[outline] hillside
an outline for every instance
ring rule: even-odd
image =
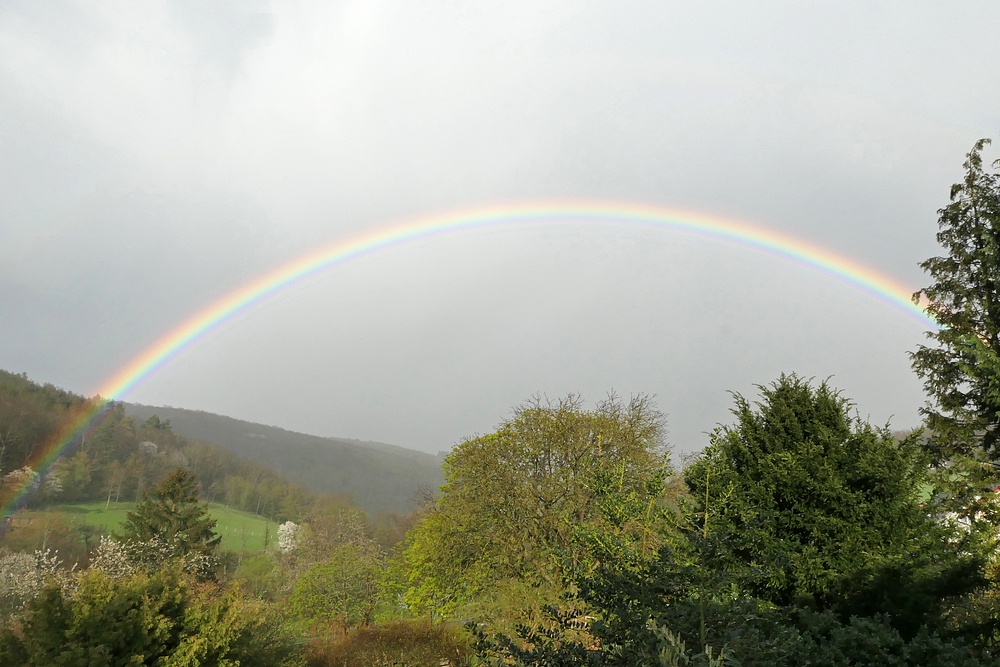
[[[51,441],[62,425],[77,418],[90,399],[54,387],[33,382],[27,376],[0,370],[0,487],[8,494],[26,479],[35,479],[37,490],[18,499],[17,508],[73,504],[101,501],[135,501],[179,466],[190,470],[196,477],[205,498],[276,521],[302,519],[321,498],[301,485],[293,484],[268,467],[240,456],[221,446],[184,437],[156,418],[138,422],[126,414],[122,404],[107,405],[88,430],[86,438],[75,439],[60,450],[57,460],[38,479],[31,463],[39,443]]]
[[[437,488],[442,482],[441,459],[432,455],[387,444],[313,436],[200,411],[176,408],[125,404],[126,413],[142,422],[154,415],[169,421],[173,431],[188,438],[214,443],[239,456],[272,468],[290,480],[317,492],[350,495],[354,503],[371,513],[382,510],[403,513],[412,509],[414,495],[422,487]]]

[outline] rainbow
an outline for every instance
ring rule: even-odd
[[[381,250],[442,235],[486,228],[563,224],[576,225],[582,224],[639,227],[682,233],[762,251],[832,277],[866,293],[934,330],[937,325],[911,297],[912,290],[887,276],[850,259],[797,238],[748,223],[684,210],[637,204],[593,201],[573,201],[501,205],[413,219],[333,242],[282,265],[214,301],[168,332],[112,375],[96,390],[96,397],[71,417],[28,464],[43,474],[71,444],[78,441],[97,426],[111,401],[121,400],[155,372],[231,318],[250,309],[328,269]],[[0,514],[8,517],[32,489],[27,483],[20,489],[8,489],[0,499]]]

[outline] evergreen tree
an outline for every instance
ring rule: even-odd
[[[928,311],[942,327],[927,335],[936,345],[919,347],[911,356],[913,368],[922,379],[932,402],[923,409],[931,434],[929,445],[940,460],[956,453],[982,452],[993,460],[1000,458],[1000,174],[984,170],[981,152],[990,140],[982,139],[975,144],[964,165],[966,178],[951,189],[951,203],[940,210],[938,240],[948,254],[926,260],[920,265],[931,277],[934,283],[914,294],[915,301],[926,298]]]
[[[144,496],[143,500],[136,505],[135,511],[128,512],[123,526],[122,537],[130,541],[147,541],[156,537],[170,542],[176,539],[184,553],[193,552],[207,553],[215,549],[222,539],[213,531],[217,521],[209,517],[206,503],[200,502],[196,476],[186,469],[176,469],[161,483]]]
[[[931,516],[936,510],[920,496],[929,481],[926,461],[913,437],[898,443],[890,433],[851,416],[853,405],[825,383],[815,387],[794,375],[784,377],[761,389],[762,399],[755,405],[737,394],[734,425],[717,428],[701,460],[684,471],[698,528],[694,534],[709,537],[710,552],[703,554],[751,596],[779,606],[797,605],[861,615],[891,613],[895,624],[909,636],[932,620],[942,599],[982,585],[981,560],[969,552],[971,543],[956,551],[960,536]]]

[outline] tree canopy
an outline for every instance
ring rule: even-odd
[[[95,570],[80,577],[72,593],[53,585],[27,606],[19,633],[0,626],[0,663],[14,667],[34,667],[98,665],[170,665],[178,667],[196,667],[201,665],[284,666],[298,665],[295,647],[273,612],[235,589],[224,591],[194,587],[176,570],[168,569],[149,576],[143,575],[117,580]]]
[[[445,460],[445,481],[440,495],[426,510],[422,521],[410,532],[404,556],[408,566],[407,601],[416,608],[445,611],[485,590],[492,584],[505,579],[560,582],[559,555],[571,550],[576,530],[602,519],[593,482],[602,471],[610,472],[623,488],[645,496],[647,481],[658,474],[664,464],[663,417],[644,396],[626,402],[613,396],[592,410],[584,409],[580,397],[569,396],[552,404],[537,399],[519,407],[494,433],[471,439],[457,446]]]

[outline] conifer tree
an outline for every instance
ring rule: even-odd
[[[220,543],[221,537],[213,532],[217,521],[209,517],[206,504],[199,500],[198,483],[193,473],[185,469],[176,469],[161,483],[144,496],[133,512],[127,513],[122,536],[128,541],[147,541],[156,537],[170,542],[176,540],[184,553],[194,552],[209,553]]]
[[[779,606],[797,604],[855,614],[891,613],[894,624],[912,634],[934,613],[941,589],[957,595],[978,584],[978,563],[967,544],[956,550],[958,537],[931,516],[935,510],[920,498],[928,480],[926,461],[913,436],[898,443],[889,432],[851,415],[854,405],[825,383],[815,387],[792,373],[761,389],[761,400],[754,404],[736,393],[735,425],[718,427],[701,459],[684,471],[694,515],[707,522],[715,540],[700,548],[745,591]],[[702,525],[690,536],[702,542]]]
[[[915,303],[926,298],[928,312],[941,326],[939,331],[927,333],[934,346],[920,346],[911,355],[912,366],[921,379],[931,400],[923,410],[931,435],[929,445],[939,460],[956,453],[965,454],[980,451],[993,460],[1000,458],[1000,175],[983,168],[982,151],[990,140],[980,139],[967,156],[964,180],[952,187],[949,204],[940,210],[938,240],[948,254],[928,259],[919,265],[932,277],[932,284],[914,294]]]

